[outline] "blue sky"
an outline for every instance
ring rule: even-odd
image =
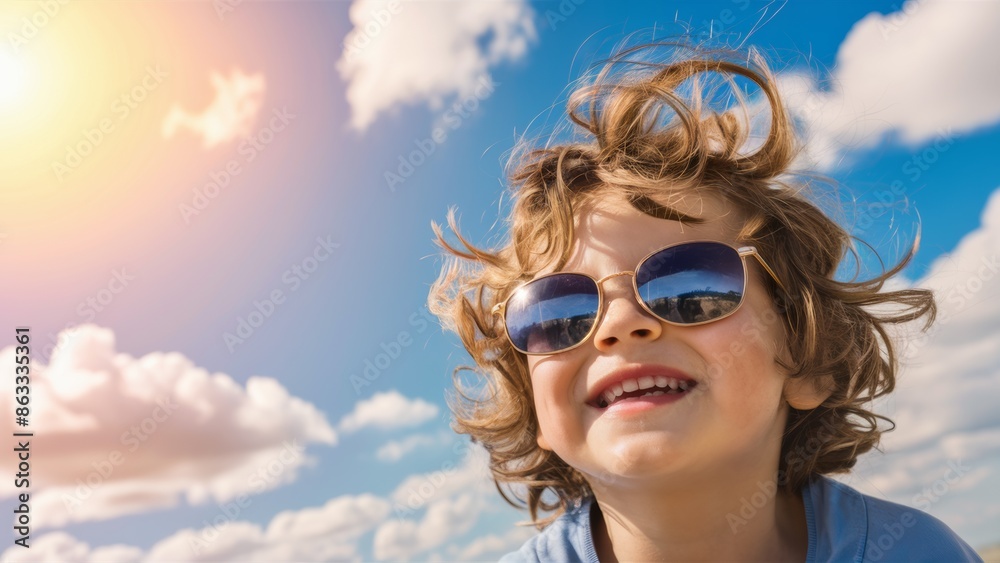
[[[450,432],[445,398],[454,368],[469,361],[456,336],[442,332],[423,305],[441,265],[430,224],[444,222],[449,206],[458,208],[464,235],[481,244],[501,240],[505,158],[520,136],[544,141],[562,116],[569,84],[619,45],[687,33],[763,50],[783,78],[793,112],[813,134],[816,166],[841,186],[840,203],[854,201],[854,229],[892,261],[913,236],[919,212],[922,246],[900,282],[928,285],[948,303],[944,325],[910,347],[899,396],[881,405],[901,426],[884,442],[887,453],[866,455],[848,482],[868,493],[915,506],[928,499],[918,496],[944,474],[946,461],[965,460],[972,470],[926,508],[977,547],[1000,542],[1000,421],[992,404],[1000,378],[1000,284],[987,267],[1000,251],[1000,174],[989,164],[1000,141],[1000,108],[993,99],[998,60],[989,33],[954,29],[964,23],[1000,25],[995,3],[899,2],[603,2],[596,0],[484,3],[461,19],[440,2],[405,2],[376,26],[370,19],[391,9],[385,2],[245,2],[221,13],[210,3],[166,3],[137,14],[134,44],[171,61],[174,75],[193,85],[181,105],[214,108],[209,73],[239,71],[265,78],[249,130],[262,130],[277,108],[288,106],[297,116],[241,175],[180,235],[143,230],[150,218],[136,211],[156,180],[137,182],[132,193],[95,192],[86,203],[129,211],[130,220],[90,229],[122,244],[112,252],[89,244],[74,254],[81,264],[71,278],[35,265],[49,250],[21,232],[13,212],[0,213],[0,252],[25,279],[0,283],[8,297],[34,283],[54,292],[26,301],[3,297],[6,324],[31,324],[44,343],[66,326],[83,326],[76,304],[98,293],[115,267],[133,263],[138,279],[80,331],[61,368],[39,357],[39,383],[63,412],[83,417],[121,400],[128,417],[108,423],[112,438],[144,418],[143,406],[89,382],[95,402],[75,402],[55,391],[80,371],[120,370],[110,380],[128,382],[124,366],[134,366],[166,389],[215,385],[210,393],[181,397],[178,419],[168,419],[116,474],[96,488],[91,512],[66,515],[60,501],[34,509],[56,511],[37,520],[33,538],[53,560],[82,544],[89,557],[193,558],[186,534],[201,534],[242,491],[251,499],[205,547],[204,557],[307,557],[265,530],[283,518],[336,522],[340,513],[360,514],[354,531],[295,541],[332,559],[490,559],[517,547],[526,537],[511,526],[527,516],[503,504],[463,439]],[[209,148],[207,125],[167,138],[160,135],[170,104],[140,106],[143,154],[109,159],[109,170],[155,179],[154,170],[170,169],[185,195],[239,155],[240,134]],[[38,415],[38,491],[71,492],[110,451],[108,444],[74,450],[90,438],[88,427],[52,417],[53,441],[46,445],[44,413]],[[171,465],[185,444],[232,453],[188,468]],[[85,11],[102,9],[95,3],[64,12],[48,29],[53,36]],[[264,321],[235,348],[224,338],[257,319]],[[189,24],[208,50],[181,54]],[[416,510],[400,509],[425,482],[428,493]],[[234,404],[232,417],[209,425],[194,414],[226,412]],[[305,450],[279,463],[287,440],[298,440]],[[4,34],[20,29],[20,15],[2,21]],[[160,16],[169,19],[163,30],[144,36]],[[56,216],[39,215],[37,226],[56,225]],[[12,506],[12,490],[3,489],[2,509]],[[176,197],[164,206],[177,224]],[[323,518],[309,511],[327,505]]]

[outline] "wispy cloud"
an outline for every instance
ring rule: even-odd
[[[191,504],[231,499],[240,494],[261,492],[294,481],[298,470],[309,461],[301,450],[309,443],[335,444],[337,436],[322,413],[309,403],[292,396],[273,378],[251,377],[244,387],[223,373],[210,374],[178,353],[152,353],[137,359],[116,351],[113,331],[84,324],[60,336],[63,343],[53,354],[49,365],[33,364],[31,426],[44,429],[46,449],[59,453],[59,462],[32,466],[34,523],[38,528],[80,521],[105,519],[176,505],[183,496]],[[279,458],[283,471],[259,477],[259,468]],[[0,349],[0,364],[13,365],[14,347]],[[16,457],[6,456],[0,461],[0,471],[15,471]],[[0,388],[1,404],[13,405],[12,386]],[[0,431],[9,434],[15,430],[13,413],[0,423]],[[14,496],[13,481],[3,481],[0,497]]]
[[[446,432],[442,432],[436,435],[426,434],[417,434],[409,436],[401,440],[393,440],[388,442],[379,448],[376,452],[376,457],[382,461],[391,462],[395,462],[416,449],[430,447],[445,444],[454,439],[454,435]]]
[[[525,54],[536,37],[532,10],[524,0],[497,2],[421,2],[374,0],[355,0],[350,7],[350,19],[354,26],[345,39],[345,49],[337,63],[340,74],[348,83],[346,96],[352,110],[351,125],[358,130],[365,130],[383,113],[402,105],[428,104],[432,109],[440,108],[448,97],[463,97],[472,95],[481,77],[500,62],[517,60]]]
[[[370,399],[359,401],[352,412],[344,417],[339,424],[340,430],[344,432],[354,432],[366,427],[375,427],[381,429],[393,429],[419,425],[437,416],[439,410],[437,406],[421,399],[408,399],[395,390],[386,392],[376,393]]]
[[[228,79],[216,72],[211,73],[210,80],[215,92],[215,98],[207,108],[200,113],[190,113],[175,104],[164,119],[162,131],[165,138],[171,138],[179,128],[186,128],[202,138],[203,147],[207,149],[251,133],[251,129],[261,107],[265,88],[265,79],[263,74],[248,75],[237,69],[233,71]]]

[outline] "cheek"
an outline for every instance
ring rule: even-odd
[[[527,361],[532,387],[537,398],[539,395],[552,397],[561,396],[568,396],[574,392],[573,386],[585,382],[585,378],[578,376],[583,364],[582,356],[578,358],[578,350],[550,356],[529,356]]]
[[[579,414],[575,409],[575,405],[585,393],[585,389],[577,389],[581,382],[585,382],[584,378],[577,377],[580,362],[574,362],[569,352],[558,356],[544,357],[529,357],[528,364],[537,418],[540,430],[552,441],[557,441],[569,431],[571,422],[576,421]]]
[[[707,369],[708,383],[719,384],[732,391],[732,397],[744,397],[743,404],[756,403],[765,398],[780,392],[784,378],[775,360],[775,350],[781,343],[781,328],[775,315],[762,314],[748,307],[717,325],[705,325],[705,337],[701,340],[704,345],[702,353]]]

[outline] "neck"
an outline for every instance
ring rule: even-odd
[[[652,488],[647,485],[612,490],[595,487],[595,506],[591,515],[593,539],[600,561],[742,561],[804,561],[808,546],[808,535],[803,504],[800,496],[777,490],[774,471],[770,476],[750,479],[703,475],[696,479],[674,479],[680,486]]]

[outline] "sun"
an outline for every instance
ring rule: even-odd
[[[5,49],[0,49],[0,111],[12,109],[25,95],[27,91],[28,73],[28,68],[23,56],[19,56],[11,53]]]

